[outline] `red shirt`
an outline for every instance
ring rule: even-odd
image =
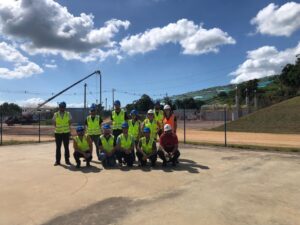
[[[178,145],[178,138],[176,134],[172,132],[173,133],[163,133],[160,137],[160,144],[165,150],[166,151],[172,151],[175,145]]]

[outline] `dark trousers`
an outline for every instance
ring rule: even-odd
[[[97,158],[99,159],[99,152],[100,154],[99,149],[99,143],[100,135],[89,135],[92,141],[95,145]]]
[[[100,159],[102,163],[103,167],[114,167],[116,163],[115,154],[114,154],[110,156],[106,156],[108,155],[104,152],[103,151],[100,155]]]
[[[55,133],[56,149],[56,162],[59,163],[60,163],[61,157],[61,147],[62,143],[63,143],[65,151],[65,161],[68,162],[69,160],[70,155],[69,152],[69,139],[70,133]]]
[[[74,154],[73,153],[76,163],[80,165],[80,158],[85,158],[86,160],[87,164],[92,160],[92,155],[90,154],[91,155],[87,158],[86,158],[85,157],[81,152],[75,151]],[[86,153],[91,153],[90,151],[86,151]]]
[[[169,160],[169,162],[173,162],[176,163],[180,155],[180,154],[179,150],[176,150],[174,154]],[[157,153],[160,159],[164,161],[162,162],[167,162],[167,160],[164,152],[162,152],[164,151],[160,149]]]
[[[147,164],[147,160],[143,160],[143,154],[138,151],[136,154],[138,158],[138,159],[142,166],[145,166]],[[157,154],[156,153],[152,154],[148,159],[151,161],[151,165],[155,165],[155,164],[157,160]]]
[[[126,152],[120,151],[118,151],[116,152],[117,158],[120,164],[123,160],[124,160],[127,166],[131,167],[133,166],[134,158],[132,152],[128,154],[124,153]]]
[[[116,142],[118,136],[123,132],[122,129],[113,129],[113,132],[112,133],[115,139]]]

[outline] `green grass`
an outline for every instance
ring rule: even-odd
[[[235,121],[229,122],[227,126],[228,131],[246,132],[269,133],[295,134],[300,133],[300,97],[296,97],[271,106],[258,111],[243,117]],[[211,129],[217,131],[224,131],[224,125]]]
[[[227,144],[227,148],[233,148],[249,150],[269,151],[282,152],[293,152],[300,153],[300,148],[279,147],[266,146],[252,145],[250,145],[232,144]],[[225,147],[224,144],[214,143],[201,142],[197,142],[187,141],[186,144],[196,145],[201,146],[222,147]],[[179,143],[183,143],[182,141]]]
[[[29,144],[37,144],[40,142],[36,141],[20,141],[13,140],[9,141],[3,141],[2,145],[0,145],[0,147],[3,146],[14,145]],[[54,141],[42,141],[39,143],[43,143],[52,142]]]

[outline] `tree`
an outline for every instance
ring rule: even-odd
[[[6,102],[1,105],[1,109],[4,116],[15,116],[21,114],[22,110],[18,105],[13,103],[8,103]]]
[[[281,75],[280,73],[279,79],[283,85],[290,88],[294,94],[298,91],[299,91],[300,85],[300,58],[298,58],[295,65],[291,64],[287,64],[282,70]]]

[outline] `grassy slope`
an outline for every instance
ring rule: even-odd
[[[253,132],[268,133],[300,133],[300,97],[296,97],[282,102],[260,110],[256,112],[249,115],[245,116],[240,119],[236,121],[231,122],[227,124],[228,131]],[[222,126],[218,127],[212,130],[222,130],[225,128]]]

